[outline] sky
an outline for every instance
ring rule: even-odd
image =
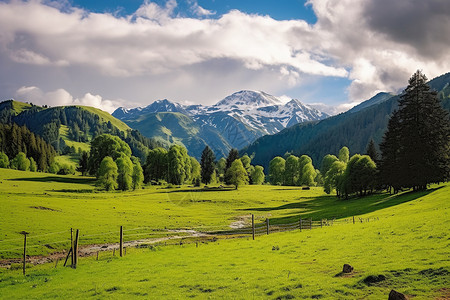
[[[8,1],[0,0],[0,100],[13,99],[52,106],[78,104],[94,106],[110,112],[121,106],[128,107],[145,106],[160,98],[185,104],[212,105],[234,92],[246,89],[263,91],[287,99],[294,98],[330,113],[344,111],[382,91],[397,93],[405,87],[410,76],[418,69],[423,71],[430,79],[450,71],[450,5],[448,0],[258,0],[104,0],[100,1],[84,0],[12,0]]]

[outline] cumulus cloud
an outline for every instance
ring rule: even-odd
[[[60,106],[77,105],[92,106],[111,113],[119,106],[127,106],[124,100],[110,100],[104,99],[99,95],[94,95],[90,93],[86,93],[82,98],[74,98],[70,93],[63,89],[58,89],[54,91],[46,92],[42,91],[40,88],[33,86],[23,86],[15,92],[17,99],[39,105]]]
[[[430,79],[450,70],[450,54],[447,50],[450,43],[450,15],[447,0],[418,1],[414,0],[308,0],[317,17],[315,25],[301,20],[278,21],[268,16],[249,14],[234,10],[215,18],[210,17],[215,13],[201,7],[196,0],[187,0],[195,19],[173,14],[178,4],[175,0],[168,0],[162,5],[146,0],[133,15],[118,16],[107,13],[93,13],[71,7],[66,3],[62,7],[37,0],[0,2],[0,61],[16,63],[8,71],[0,70],[0,78],[14,78],[16,86],[39,86],[48,90],[57,90],[62,87],[73,93],[96,90],[110,98],[120,97],[147,103],[159,98],[170,98],[176,101],[211,103],[230,93],[243,88],[262,90],[275,94],[282,94],[305,81],[310,76],[327,76],[348,78],[352,82],[348,88],[348,105],[369,98],[379,91],[396,91],[406,84],[408,78],[417,69],[422,69]],[[28,76],[21,66],[33,66],[33,72],[42,71],[43,77],[53,78],[44,84],[31,82],[19,83]],[[297,99],[303,95],[290,95]],[[34,81],[44,81],[41,77]]]

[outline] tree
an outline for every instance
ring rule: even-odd
[[[428,85],[426,76],[417,70],[409,80],[409,84],[400,98],[398,110],[394,112],[388,124],[388,129],[385,134],[380,147],[382,151],[381,168],[381,177],[385,179],[385,184],[391,186],[396,190],[403,188],[412,188],[416,190],[426,189],[428,184],[445,181],[450,178],[450,122],[448,113],[443,109],[435,91],[431,91]],[[394,176],[387,173],[397,170]]]
[[[320,169],[320,173],[324,176],[326,176],[326,174],[331,167],[331,166],[334,162],[340,160],[334,155],[328,154],[324,156],[324,157],[322,160]]]
[[[356,163],[355,168],[355,175],[354,173],[355,181],[355,190],[352,192],[359,192],[361,196],[365,195],[370,192],[375,188],[376,182],[376,166],[375,162],[371,158],[371,157],[367,155],[363,155]]]
[[[368,144],[366,150],[366,154],[376,163],[379,159],[379,157],[377,149],[375,143],[373,139],[371,139]]]
[[[184,152],[182,147],[178,145],[173,145],[169,148],[168,155],[168,182],[174,184],[178,185],[183,184],[186,178],[185,161]]]
[[[226,159],[222,157],[223,158],[220,158],[217,164],[217,168],[219,175],[224,175],[226,167]]]
[[[99,170],[98,173],[98,185],[102,187],[106,190],[108,191],[115,190],[118,186],[117,182],[118,172],[118,168],[116,164],[111,157],[107,156],[105,157],[104,157],[100,164]]]
[[[338,155],[339,160],[345,163],[348,163],[349,159],[349,149],[345,146],[341,148]]]
[[[315,181],[314,180],[317,175],[314,166],[311,164],[313,163],[308,163],[303,167],[302,172],[302,184],[308,186],[313,186],[315,185]]]
[[[116,164],[118,169],[118,175],[117,179],[118,187],[119,189],[124,191],[132,189],[133,185],[132,175],[133,173],[133,164],[130,158],[126,156],[121,156],[116,160]]]
[[[133,164],[132,179],[132,186],[133,190],[135,190],[141,188],[142,185],[144,180],[143,170],[140,163],[139,159],[133,156],[132,159]]]
[[[338,160],[333,163],[332,164],[329,169],[325,175],[324,186],[324,191],[328,194],[330,194],[333,189],[336,189],[337,195],[339,198],[340,196],[340,190],[339,188],[341,184],[343,174],[344,174],[346,168],[346,164],[343,162],[339,160]]]
[[[37,170],[37,165],[34,159],[32,158],[34,157],[31,157],[29,158],[30,162],[30,171],[32,172],[36,172]]]
[[[264,183],[265,178],[264,169],[262,166],[256,165],[250,175],[251,177],[252,184],[257,185]]]
[[[228,184],[232,184],[230,180],[232,180],[226,175],[228,174],[227,171],[231,166],[232,163],[237,159],[239,159],[239,155],[238,150],[233,148],[233,149],[230,150],[227,158],[226,160],[225,177],[224,175],[225,183]]]
[[[215,170],[215,166],[214,162],[215,160],[215,156],[213,152],[209,146],[206,146],[203,151],[201,157],[201,181],[205,184],[209,184],[211,180],[211,176],[212,176]]]
[[[97,174],[100,164],[104,157],[109,156],[114,160],[118,159],[119,157],[124,156],[131,157],[132,152],[129,146],[117,136],[115,136],[108,134],[101,134],[92,140],[90,153],[88,165],[88,169],[91,174]]]
[[[8,157],[4,152],[0,152],[0,168],[8,168],[10,163]]]
[[[293,155],[289,155],[286,160],[285,162],[284,183],[285,185],[292,186],[296,185],[298,183],[300,171],[299,168],[299,158]]]
[[[197,184],[198,182],[198,186],[200,185],[201,177],[201,166],[199,162],[193,157],[190,157],[191,161],[191,167],[192,165],[191,172],[191,181],[193,184]],[[213,172],[212,177],[211,181],[213,181],[212,179],[214,179],[215,172]]]
[[[16,156],[10,163],[12,169],[14,169],[24,171],[28,171],[30,167],[30,161],[23,152],[19,152]]]
[[[168,151],[163,148],[159,147],[149,151],[144,169],[144,182],[148,183],[152,180],[156,181],[161,180],[167,180],[168,172]]]
[[[83,151],[82,150],[81,155],[79,162],[79,166],[77,167],[77,171],[81,172],[83,177],[84,176],[87,174],[88,168],[89,154],[87,151]]]
[[[285,160],[281,157],[277,156],[270,161],[269,166],[269,175],[270,181],[272,185],[279,185],[283,184],[284,180],[285,164]]]
[[[235,185],[235,188],[238,189],[238,186],[243,184],[247,184],[248,182],[248,176],[247,172],[244,167],[241,160],[240,159],[236,159],[232,164],[230,168],[227,170],[227,174],[226,174],[230,179],[231,184]]]
[[[297,184],[300,185],[309,185],[310,180],[310,176],[314,175],[309,171],[308,174],[304,175],[303,171],[306,170],[311,171],[311,166],[313,170],[314,168],[312,164],[312,159],[308,156],[306,155],[302,155],[299,159],[298,167],[299,169],[298,181]],[[305,168],[305,167],[310,164],[312,165]]]

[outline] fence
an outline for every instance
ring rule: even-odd
[[[0,262],[2,266],[9,266],[13,263],[21,263],[24,275],[26,271],[26,265],[27,261],[33,264],[56,261],[55,268],[60,260],[64,260],[64,266],[69,265],[73,268],[77,267],[79,256],[97,255],[97,261],[100,252],[111,251],[114,257],[117,249],[120,257],[126,254],[127,247],[146,247],[150,245],[172,244],[176,242],[180,244],[196,243],[197,247],[199,242],[210,241],[215,241],[219,238],[230,238],[251,237],[254,241],[257,236],[266,235],[278,232],[297,230],[302,231],[345,223],[360,223],[380,220],[376,218],[364,218],[328,219],[314,220],[310,218],[304,219],[300,218],[296,221],[280,224],[275,222],[272,224],[269,218],[259,223],[255,223],[254,215],[251,215],[251,226],[224,230],[216,226],[206,227],[167,229],[143,227],[126,229],[121,225],[118,231],[83,235],[78,228],[76,231],[72,229],[63,231],[32,236],[29,232],[22,231],[23,238],[0,240],[0,253],[8,253],[17,254],[21,252],[21,258],[11,259],[6,259]],[[27,250],[40,247],[47,248],[47,250],[64,248],[69,250],[63,252],[55,252],[48,257],[36,256],[27,256]],[[9,242],[22,242],[24,246],[10,249],[2,249],[2,244]],[[63,234],[67,236],[65,240],[45,241],[46,238]],[[106,243],[111,240],[111,236],[116,236],[117,243]],[[84,245],[80,247],[80,239]],[[32,241],[39,239],[37,243]],[[57,247],[54,245],[62,245]]]

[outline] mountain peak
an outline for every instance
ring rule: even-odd
[[[215,106],[225,106],[239,108],[247,107],[250,108],[255,108],[282,104],[282,101],[276,97],[261,91],[244,90],[236,92],[229,96],[218,102]]]

